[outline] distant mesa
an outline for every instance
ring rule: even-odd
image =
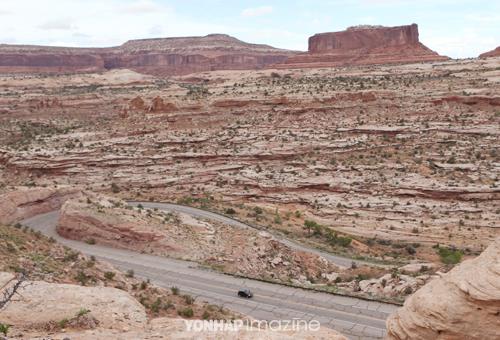
[[[279,49],[266,45],[247,43],[225,34],[211,34],[203,37],[189,37],[131,40],[118,47],[104,48],[77,48],[13,45],[0,45],[0,72],[8,73],[23,72],[52,72],[56,73],[101,71],[122,68],[127,68],[138,72],[156,75],[181,75],[199,72],[219,70],[232,70],[259,69],[271,64],[282,62],[297,52]]]
[[[499,57],[500,55],[500,46],[495,49],[491,51],[487,52],[484,53],[479,56],[481,58],[495,57]]]
[[[120,46],[107,48],[76,48],[18,45],[0,45],[0,73],[47,73],[92,72],[125,68],[141,73],[166,76],[218,70],[240,70],[270,68],[327,67],[350,65],[398,63],[447,60],[448,58],[439,55],[419,42],[418,25],[413,25],[394,27],[372,26],[355,26],[341,32],[323,33],[312,36],[309,40],[309,52],[299,52],[275,48],[267,45],[247,43],[225,34],[212,34],[201,37],[187,37],[131,40]]]
[[[289,57],[283,66],[278,64],[278,68],[297,67],[323,67],[370,64],[405,63],[449,60],[449,57],[442,56],[431,50],[420,42],[417,24],[403,26],[391,27],[362,25],[351,27],[343,31],[317,34],[309,38],[309,45],[308,52]]]

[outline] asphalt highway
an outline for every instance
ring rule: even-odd
[[[352,339],[381,339],[385,334],[385,321],[389,314],[397,308],[395,305],[318,292],[230,276],[202,268],[196,263],[137,253],[130,251],[70,240],[60,237],[56,232],[59,210],[25,219],[22,224],[33,228],[69,247],[108,262],[123,270],[132,269],[137,277],[150,279],[152,283],[165,288],[176,286],[184,293],[188,293],[200,300],[220,305],[260,320],[291,320],[295,318],[310,320],[314,319],[320,322],[322,326],[332,328]],[[200,217],[200,209],[193,212],[193,208],[185,207],[181,209],[172,209],[198,217],[213,218],[213,213],[205,212]],[[242,288],[248,288],[255,294],[252,299],[237,298],[237,291]],[[217,220],[232,224],[241,223],[228,218],[228,221],[223,220],[224,216],[218,215]],[[161,208],[154,203],[143,204],[144,206]],[[166,209],[172,207],[162,206]]]

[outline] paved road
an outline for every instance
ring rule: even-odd
[[[232,218],[216,213],[200,209],[187,206],[169,203],[158,203],[146,202],[132,201],[128,203],[135,206],[140,204],[146,208],[155,208],[166,211],[184,213],[196,217],[217,221],[238,228],[251,228],[256,229],[256,228]],[[316,254],[321,256],[331,262],[344,267],[351,267],[352,261],[359,265],[365,264],[370,265],[374,265],[384,267],[384,265],[379,265],[371,263],[365,261],[355,260],[349,258],[331,254],[314,248],[305,246],[295,242],[282,236],[276,235],[274,233],[273,237],[293,249]]]
[[[167,288],[175,286],[201,300],[220,305],[261,320],[283,319],[288,320],[295,318],[318,320],[323,326],[335,329],[352,339],[381,339],[385,333],[385,320],[391,312],[397,308],[393,305],[324,293],[316,292],[253,280],[237,278],[200,268],[196,263],[143,254],[65,239],[56,234],[55,227],[60,213],[56,211],[40,215],[24,220],[23,224],[54,238],[59,242],[81,252],[109,262],[123,270],[133,269],[137,277],[148,278],[156,285]],[[248,287],[255,293],[254,298],[249,300],[236,297],[236,291],[242,287]]]

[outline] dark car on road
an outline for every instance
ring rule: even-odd
[[[238,291],[238,295],[239,297],[248,298],[252,298],[253,296],[252,292],[248,289],[242,289]]]

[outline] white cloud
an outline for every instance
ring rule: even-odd
[[[456,32],[455,36],[449,36],[435,35],[431,34],[423,40],[423,43],[440,54],[450,56],[454,58],[459,58],[476,57],[480,54],[493,49],[498,45],[498,41],[492,36],[486,36],[472,30],[465,30],[461,32]]]
[[[173,8],[162,4],[160,1],[142,0],[74,0],[70,1],[52,0],[1,0],[1,11],[9,11],[9,15],[2,16],[0,22],[0,43],[15,42],[20,44],[55,45],[89,47],[104,47],[120,45],[130,39],[204,35],[217,32],[231,32],[230,28],[217,23],[209,23],[188,17],[175,12]],[[23,21],[23,25],[18,24]]]
[[[71,30],[76,29],[76,27],[73,23],[73,20],[68,18],[63,18],[61,19],[56,19],[45,22],[40,25],[38,25],[38,28],[45,30]]]
[[[260,7],[250,8],[244,9],[241,13],[242,16],[249,17],[260,16],[272,13],[273,11],[273,7],[271,6],[262,6]]]

